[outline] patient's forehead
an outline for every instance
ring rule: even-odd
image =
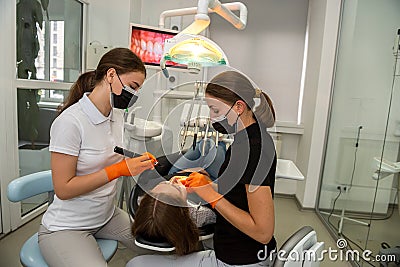
[[[151,191],[152,193],[156,193],[158,194],[163,193],[171,196],[175,196],[184,200],[186,200],[186,189],[183,187],[175,185],[167,181],[163,182],[162,182],[155,186]]]

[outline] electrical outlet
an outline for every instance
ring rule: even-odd
[[[322,186],[322,190],[324,190],[332,192],[338,192],[340,186],[336,184],[325,184]]]
[[[342,185],[338,185],[337,188],[337,190],[339,190],[343,192],[346,192],[347,188],[347,186]]]

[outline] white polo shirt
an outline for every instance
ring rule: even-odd
[[[122,146],[123,120],[123,114],[121,110],[114,109],[108,117],[105,117],[88,98],[88,94],[85,94],[79,101],[61,113],[54,121],[51,127],[50,134],[50,142],[49,151],[56,152],[78,157],[77,162],[76,176],[81,176],[93,173],[121,160],[122,156],[113,152],[114,145]],[[89,193],[67,200],[62,200],[55,196],[53,202],[43,216],[42,223],[49,231],[56,231],[68,229],[89,229],[99,227],[103,225],[112,217],[114,210],[114,197],[116,193],[116,180],[114,180]]]

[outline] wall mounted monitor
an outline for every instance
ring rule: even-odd
[[[154,27],[145,25],[130,23],[130,49],[141,58],[145,65],[155,66],[159,66],[161,58],[163,54],[165,40],[173,37],[179,32],[177,31]],[[170,67],[186,68],[188,66],[181,64],[175,63],[167,60],[166,65]]]

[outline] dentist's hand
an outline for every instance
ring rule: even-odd
[[[194,168],[190,168],[182,170],[181,172],[199,172],[197,173],[203,174],[209,177],[210,177],[210,175],[204,168],[200,167],[196,167]],[[177,176],[179,173],[178,171],[178,173]]]
[[[170,179],[171,184],[172,183],[178,183],[184,185],[182,186],[186,186],[186,179],[189,177],[185,176],[181,176],[178,175],[173,177]]]
[[[133,158],[126,158],[119,162],[106,167],[105,170],[107,174],[108,180],[111,181],[121,176],[134,176],[139,174],[148,169],[154,169],[153,161],[151,157],[155,158],[151,154],[146,152],[141,156]]]
[[[207,202],[211,204],[212,208],[216,208],[215,207],[217,203],[223,196],[214,190],[212,181],[206,175],[196,172],[191,173],[185,182],[185,186],[187,187],[187,191],[190,193],[194,192]]]

